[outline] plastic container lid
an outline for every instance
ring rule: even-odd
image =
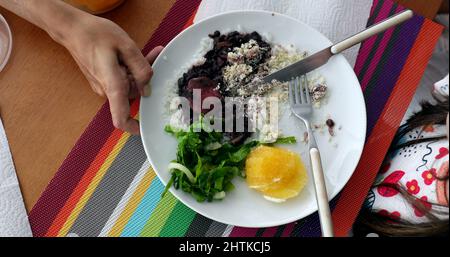
[[[12,48],[12,34],[8,24],[2,15],[0,13],[0,73],[6,65],[10,57]]]
[[[110,11],[121,5],[121,4],[125,2],[125,0],[63,0],[66,2],[80,9],[95,15],[102,14]]]

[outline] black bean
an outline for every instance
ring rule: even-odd
[[[326,124],[329,128],[333,128],[335,126],[335,122],[331,119],[329,119],[326,121]]]
[[[220,87],[219,92],[224,96],[233,96],[232,92],[225,91],[222,70],[228,63],[227,57],[229,52],[233,51],[234,48],[239,47],[243,44],[248,42],[252,39],[256,41],[261,48],[265,49],[258,58],[257,58],[250,64],[254,69],[255,74],[259,70],[259,66],[267,60],[271,55],[271,46],[267,42],[263,41],[261,36],[258,32],[253,32],[249,34],[242,34],[236,31],[223,35],[218,30],[208,36],[213,39],[214,45],[213,49],[207,52],[204,56],[206,60],[204,64],[193,67],[178,80],[179,95],[192,99],[192,93],[187,90],[189,80],[201,77],[205,77],[211,79]],[[243,143],[252,133],[229,133],[228,135],[232,141],[237,144]]]

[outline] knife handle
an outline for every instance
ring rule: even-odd
[[[406,10],[381,22],[376,24],[357,34],[350,37],[335,45],[331,49],[332,54],[338,54],[351,47],[360,43],[365,40],[386,30],[402,23],[412,18],[414,14],[412,10]]]

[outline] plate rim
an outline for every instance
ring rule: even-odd
[[[246,14],[250,13],[275,15],[280,16],[301,24],[309,29],[318,33],[324,37],[331,46],[333,42],[321,32],[307,24],[297,19],[287,15],[271,11],[261,10],[234,10],[220,13],[201,20],[181,32],[170,41],[161,53],[156,59],[154,63],[158,63],[160,59],[164,59],[164,53],[165,49],[174,43],[181,36],[188,33],[197,26],[204,22],[223,16],[235,14]],[[362,101],[362,108],[363,118],[361,126],[363,127],[364,131],[363,135],[364,140],[361,146],[357,147],[358,159],[353,166],[354,166],[349,173],[348,177],[342,187],[340,187],[336,191],[329,199],[329,203],[343,190],[350,180],[354,173],[361,159],[367,136],[367,108],[365,99],[359,79],[347,59],[342,54],[338,54],[332,58],[342,58],[346,66],[352,71],[351,75],[359,86],[358,93],[359,97]],[[282,220],[275,222],[260,222],[260,226],[249,226],[244,224],[230,223],[213,217],[204,211],[200,211],[190,205],[179,198],[175,192],[179,192],[172,187],[169,190],[177,200],[181,202],[195,212],[217,222],[229,225],[245,228],[261,228],[274,227],[291,223],[305,218],[317,212],[318,210],[317,206],[301,218],[295,218]],[[152,168],[163,185],[166,186],[167,184],[159,174],[154,167],[154,163],[145,143],[146,139],[143,129],[142,122],[140,122],[140,127],[141,139],[145,153]],[[139,117],[142,121],[142,113],[144,101],[144,97],[141,96]]]

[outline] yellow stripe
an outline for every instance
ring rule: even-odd
[[[85,192],[84,191],[83,195],[66,221],[64,225],[57,235],[60,237],[65,237],[82,210],[94,192],[96,188],[117,156],[120,152],[129,138],[131,134],[124,133],[119,140],[103,164],[98,171]]]
[[[124,209],[120,216],[117,220],[113,227],[108,234],[108,236],[113,237],[119,237],[123,231],[123,230],[131,217],[136,210],[138,206],[152,182],[156,176],[152,168],[150,168],[144,177]]]

